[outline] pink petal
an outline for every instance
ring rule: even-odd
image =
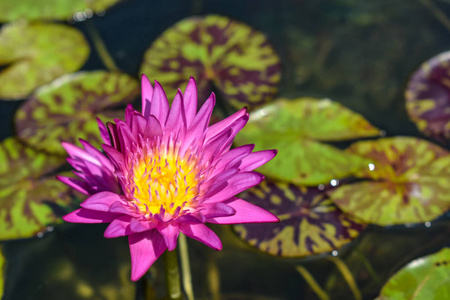
[[[119,170],[124,164],[124,155],[113,147],[105,144],[103,144],[102,147],[105,152],[115,165]]]
[[[220,217],[230,216],[235,214],[236,213],[235,209],[228,205],[224,203],[211,203],[213,204],[208,204],[202,209],[201,213],[205,216],[206,220],[213,218]]]
[[[80,208],[62,217],[66,222],[79,223],[87,223],[91,224],[102,223],[110,223],[120,215],[116,214],[107,212],[96,211]]]
[[[89,195],[89,187],[86,183],[86,182],[73,178],[58,175],[57,174],[56,179],[64,183],[78,191],[86,195]]]
[[[114,202],[118,202],[122,201],[121,197],[118,194],[106,191],[104,191],[93,195],[89,197],[83,202],[79,205],[83,208],[91,210],[99,211],[108,212],[111,206]]]
[[[143,138],[145,139],[149,138],[150,139],[156,136],[162,136],[162,128],[160,123],[156,117],[152,115],[150,115],[147,119],[147,124],[145,128]]]
[[[242,164],[238,167],[243,171],[251,171],[263,165],[275,157],[277,153],[277,150],[264,150],[262,151],[254,152],[242,159]]]
[[[153,229],[157,226],[157,222],[155,221],[149,221],[143,220],[145,221],[140,221],[134,218],[132,218],[130,224],[130,230],[135,233],[137,233]]]
[[[241,163],[240,161],[246,156],[251,153],[251,152],[254,148],[254,145],[248,144],[249,145],[244,145],[233,149],[220,156],[214,168],[214,170],[211,176],[215,176],[217,173],[221,172],[226,168],[231,168],[235,167],[236,164]]]
[[[120,143],[121,148],[120,149],[123,154],[125,151],[129,151],[133,149],[133,144],[137,144],[137,141],[133,135],[130,129],[126,124],[125,122],[119,120],[119,122],[116,122],[117,127],[118,131],[118,135]]]
[[[169,106],[168,102],[167,97],[161,85],[156,81],[155,82],[155,86],[154,88],[152,101],[150,109],[150,115],[152,115],[156,117],[161,125],[164,125],[166,121],[169,110]]]
[[[177,239],[180,231],[178,226],[176,224],[168,223],[159,223],[157,227],[157,229],[161,234],[163,237],[168,250],[169,251],[173,251],[175,248],[177,244]]]
[[[69,155],[71,157],[76,160],[84,161],[88,161],[99,166],[101,166],[101,165],[97,158],[87,152],[86,150],[72,144],[65,142],[61,143],[63,147]]]
[[[212,192],[208,192],[204,197],[206,200],[203,202],[208,203],[219,202],[227,200],[245,190],[258,184],[263,181],[264,177],[263,175],[256,172],[242,172],[244,173],[239,173],[234,176],[227,181],[227,186],[223,189],[216,193]]]
[[[184,115],[182,112],[182,106],[183,96],[180,90],[179,89],[172,103],[172,105],[166,121],[165,127],[168,133],[169,132],[177,132],[180,127],[181,126],[185,124]]]
[[[98,118],[96,118],[98,124],[101,137],[105,144],[110,145],[111,145],[111,140],[107,129],[104,123]]]
[[[189,81],[186,87],[185,91],[183,95],[183,105],[184,113],[186,121],[186,126],[188,129],[190,125],[194,119],[197,112],[197,104],[198,100],[197,89],[195,79],[191,76]]]
[[[239,119],[246,115],[249,115],[247,114],[247,110],[248,109],[244,108],[226,118],[210,126],[208,129],[206,137],[206,141],[207,141],[219,134],[223,131],[229,129],[234,122]]]
[[[139,217],[140,215],[129,207],[124,204],[120,201],[115,201],[117,202],[112,203],[109,209],[109,212],[119,214],[123,214],[128,215],[134,217]]]
[[[142,277],[161,254],[165,251],[167,247],[160,233],[156,230],[151,230],[140,233],[136,233],[129,236],[129,243],[131,259],[131,280],[136,281]]]
[[[131,131],[136,140],[138,140],[139,133],[141,135],[145,134],[144,133],[145,129],[147,125],[147,120],[139,113],[135,111],[133,113]]]
[[[132,217],[126,215],[122,215],[117,218],[111,222],[111,223],[106,229],[104,233],[104,237],[107,238],[114,238],[129,235],[134,233],[130,230],[130,224]]]
[[[217,217],[208,219],[207,222],[219,224],[227,224],[250,223],[260,223],[275,222],[279,222],[279,219],[274,215],[268,211],[250,203],[239,198],[235,198],[235,199],[228,202],[226,204],[233,208],[237,212],[233,215],[224,217]]]
[[[142,74],[141,77],[141,88],[142,108],[142,113],[145,118],[147,118],[150,114],[150,108],[152,100],[153,94],[153,88],[149,80],[146,75]]]
[[[203,224],[194,224],[180,223],[179,226],[182,233],[189,237],[199,241],[212,248],[218,250],[222,250],[222,244],[220,240],[216,234],[209,228]]]
[[[110,160],[101,152],[96,148],[86,141],[80,138],[80,142],[87,152],[92,156],[99,162],[101,167],[103,168],[105,167],[110,170],[114,170],[114,168]],[[99,165],[98,163],[95,165]]]

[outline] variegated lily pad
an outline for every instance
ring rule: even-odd
[[[356,175],[370,180],[344,185],[330,192],[331,199],[343,210],[361,219],[366,222],[381,225],[389,225],[430,221],[450,209],[450,186],[448,182],[450,175],[450,156],[448,152],[440,147],[421,139],[404,137],[378,139],[377,141],[364,141],[355,143],[348,149],[349,153],[356,154],[372,160],[371,168]]]
[[[406,92],[406,106],[409,116],[423,133],[442,142],[450,139],[450,51],[439,54],[426,62],[414,73],[409,82]]]
[[[89,54],[89,47],[81,32],[74,28],[65,25],[57,24],[41,24],[21,25],[11,24],[2,26],[0,33],[0,65],[8,64],[8,66],[0,72],[0,98],[5,99],[20,99],[29,95],[33,90],[42,85],[52,81],[64,74],[76,71],[83,65]]]
[[[18,111],[15,117],[18,137],[35,148],[51,153],[64,155],[65,152],[61,145],[62,141],[77,143],[80,137],[100,147],[100,135],[96,119],[98,117],[105,122],[115,117],[122,118],[124,114],[123,110],[115,111],[113,109],[130,102],[139,94],[139,90],[137,81],[125,74],[100,71],[82,72],[65,76],[50,84],[39,89]]]
[[[57,213],[58,208],[68,207],[71,203],[73,195],[73,190],[55,179],[54,171],[64,163],[64,157],[49,156],[25,146],[14,138],[9,138],[0,143],[0,240],[5,240],[30,237],[46,229],[46,225],[60,221],[60,217]]]
[[[112,5],[119,1],[119,0],[50,0],[2,0],[0,3],[0,22],[8,22],[20,19],[35,20],[63,20],[71,17],[74,13],[86,11],[89,17],[93,12],[100,10],[102,11]]]
[[[382,289],[380,295],[376,300],[433,300],[450,299],[450,248],[445,248],[434,254],[419,258],[411,262],[404,267],[393,276],[389,280]]]
[[[247,25],[222,16],[209,15],[204,17],[192,17],[179,22],[164,32],[151,46],[145,54],[144,61],[141,67],[141,73],[148,74],[161,82],[172,100],[178,88],[186,84],[186,79],[193,75],[197,81],[197,85],[201,99],[205,99],[211,92],[212,83],[220,91],[231,104],[239,108],[245,105],[250,106],[258,105],[270,101],[277,91],[280,78],[280,60],[265,36]]]
[[[249,190],[242,197],[250,202],[266,209],[278,216],[280,223],[235,225],[234,227],[240,237],[252,245],[263,251],[273,255],[288,257],[297,257],[332,251],[339,248],[353,239],[366,227],[342,212],[328,199],[324,192],[314,188],[308,188],[281,182],[271,182],[266,180],[258,186]]]
[[[250,119],[246,126],[236,137],[236,143],[241,144],[256,143],[256,150],[269,149],[278,149],[279,153],[274,159],[259,169],[263,173],[276,179],[304,185],[316,185],[347,176],[362,168],[367,168],[369,161],[358,156],[345,152],[326,144],[320,143],[326,141],[334,141],[379,135],[380,131],[371,125],[360,115],[338,104],[327,99],[299,98],[294,100],[282,99],[262,107],[250,114]]]

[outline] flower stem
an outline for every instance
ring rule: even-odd
[[[314,278],[309,272],[307,269],[300,265],[299,264],[296,268],[297,270],[302,276],[316,294],[320,300],[330,300],[330,298],[327,294],[320,286]]]
[[[194,300],[194,294],[192,284],[192,280],[190,268],[189,256],[186,236],[184,234],[180,234],[179,237],[178,241],[180,253],[181,262],[182,276],[183,287],[186,294],[188,300]]]
[[[180,279],[178,263],[178,258],[177,249],[171,251],[165,251],[164,256],[166,275],[167,295],[167,299],[174,300],[178,300],[182,299]]]
[[[91,20],[87,20],[86,23],[87,32],[88,32],[93,42],[94,46],[96,49],[98,54],[106,68],[111,71],[119,71],[118,67],[116,66],[112,57],[109,53],[97,29]]]

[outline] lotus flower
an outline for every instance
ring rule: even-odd
[[[62,144],[70,156],[69,161],[79,179],[64,177],[58,179],[89,196],[78,209],[63,217],[64,221],[78,223],[110,223],[103,234],[107,239],[128,235],[132,266],[131,279],[138,280],[165,250],[174,251],[180,232],[217,250],[223,248],[220,239],[205,223],[225,224],[269,222],[278,222],[278,217],[263,209],[235,196],[241,192],[260,183],[265,177],[253,170],[272,159],[276,154],[276,150],[252,152],[254,145],[245,145],[230,150],[234,137],[246,124],[249,116],[245,108],[212,126],[208,126],[215,103],[215,95],[211,94],[197,113],[197,92],[195,80],[190,78],[184,94],[179,90],[170,109],[164,90],[157,81],[154,87],[143,74],[142,79],[142,114],[134,110],[131,105],[126,108],[125,121],[119,120],[105,125],[99,121],[100,132],[104,140],[103,148],[105,155],[85,141],[81,141],[83,148],[67,143]]]

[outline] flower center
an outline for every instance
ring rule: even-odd
[[[190,206],[198,195],[199,191],[200,173],[195,159],[190,156],[186,158],[180,158],[175,154],[161,152],[155,147],[152,149],[145,149],[134,157],[131,169],[129,180],[130,187],[129,194],[129,198],[137,207],[140,212],[144,214],[158,214],[163,209],[172,215],[177,214],[184,208]]]

